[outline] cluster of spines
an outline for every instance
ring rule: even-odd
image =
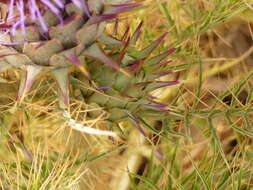
[[[18,1],[12,0],[3,2],[4,3],[9,3],[8,11],[4,18],[0,24],[0,29],[4,35],[10,35],[15,36],[17,29],[21,30],[24,36],[26,32],[26,27],[29,27],[29,25],[26,26],[26,20],[29,20],[29,16],[33,20],[40,22],[38,23],[33,23],[33,26],[42,28],[45,37],[51,32],[43,25],[44,21],[42,17],[43,8],[47,8],[61,20],[59,25],[63,27],[68,24],[78,19],[76,16],[64,20],[61,12],[65,5],[61,0],[54,0],[54,3],[47,0],[42,0],[38,1],[32,0],[25,1],[21,0]],[[117,18],[118,14],[138,6],[138,3],[118,4],[106,5],[102,14],[96,13],[96,2],[98,5],[102,2],[90,1],[95,8],[92,13],[88,8],[87,1],[79,0],[72,0],[72,3],[76,5],[83,12],[88,16],[87,21],[85,24],[89,26],[93,26],[101,23],[105,21]],[[36,65],[37,63],[28,62],[24,64],[6,63],[1,65],[1,71],[9,69],[9,65],[19,68],[25,68],[26,74],[21,76],[21,82],[17,99],[19,102],[29,90],[35,78],[40,74],[46,70],[50,69],[50,67],[43,67],[40,65]],[[126,74],[128,73],[121,69],[117,63],[104,54],[100,47],[96,44],[88,48],[82,46],[82,39],[80,38],[81,45],[77,47],[74,53],[67,55],[67,59],[73,64],[79,67],[89,77],[87,72],[83,68],[77,55],[86,48],[85,52],[87,56],[92,57],[110,66],[116,70]],[[59,85],[63,95],[64,103],[68,106],[68,90],[66,90],[67,86],[68,68],[65,68],[66,63],[62,63],[58,65],[58,69],[54,69],[51,72],[55,77]],[[16,52],[11,50],[11,46],[22,45],[31,41],[6,42],[0,38],[0,45],[9,46],[8,52],[4,51],[1,52],[1,57],[11,56],[16,54]],[[46,39],[31,47],[35,50],[41,48]],[[101,35],[101,41],[114,40],[108,36]],[[86,32],[92,31],[94,27],[86,27],[88,28]],[[25,10],[28,6],[28,13],[25,14]],[[27,6],[23,6],[25,2]],[[16,11],[14,15],[14,7]],[[66,84],[62,84],[64,80]],[[39,52],[35,53],[39,55]]]
[[[129,51],[129,47],[134,45],[139,38],[141,33],[142,23],[140,23],[133,35],[129,36],[128,29],[120,40],[107,36],[101,39],[106,43],[122,45],[124,46],[116,59],[117,61],[113,60],[100,49],[99,45],[94,44],[86,49],[85,54],[107,65],[129,77],[140,78],[135,84],[133,84],[144,90],[145,100],[142,106],[148,107],[156,110],[160,112],[167,112],[167,105],[155,101],[156,98],[149,95],[150,91],[178,83],[178,81],[163,81],[157,80],[161,77],[172,73],[172,71],[166,71],[166,65],[171,61],[161,62],[170,54],[175,51],[175,47],[149,59],[149,56],[165,37],[168,33],[165,33],[147,47],[140,51],[135,51],[135,53]],[[79,3],[83,1],[75,0],[71,0],[75,5],[83,9],[88,19],[87,23],[91,25],[97,24],[108,20],[117,18],[117,15],[122,12],[138,6],[140,4],[134,3],[130,4],[112,5],[102,14],[96,14],[90,11],[86,3]],[[42,71],[44,67],[36,65],[32,63],[27,63],[24,65],[19,65],[19,67],[25,67],[26,73],[21,76],[21,82],[17,98],[18,102],[22,100],[24,96],[30,89],[35,79]],[[25,19],[22,17],[24,8],[21,0],[15,4],[18,8],[19,15],[17,18],[20,20],[11,20],[13,13],[13,6],[15,1],[11,0],[7,18],[7,22],[2,22],[1,29],[8,33],[15,31],[18,25],[24,34],[25,32]],[[65,106],[69,106],[69,71],[68,67],[59,67],[59,68],[51,70],[59,86]],[[54,14],[61,19],[60,25],[65,23],[58,10],[61,10],[64,6],[61,0],[54,0],[54,4],[49,4],[47,0],[41,0],[40,3],[44,6],[48,7],[51,11]],[[44,32],[48,32],[47,28],[43,26],[43,21],[40,20],[39,13],[35,13],[37,9],[33,10],[35,1],[33,0],[28,0],[29,6],[29,12],[35,20],[39,20],[40,26]],[[72,64],[78,66],[86,76],[88,80],[93,81],[92,76],[84,69],[82,64],[76,55],[70,55],[68,58]],[[138,127],[138,117],[128,112],[128,118],[134,122]],[[92,86],[97,90],[107,90],[113,88],[112,86]],[[132,99],[136,98],[120,92],[120,95]],[[0,67],[0,71],[2,71],[10,68],[6,65]],[[9,56],[9,53],[2,53],[0,57]],[[9,44],[5,44],[2,41],[2,45],[16,45],[15,42]],[[8,22],[15,23],[17,25],[8,25]],[[129,61],[126,61],[126,57],[129,57]]]
[[[129,47],[133,47],[138,40],[141,33],[142,21],[138,26],[133,35],[129,35],[129,31],[127,29],[126,31],[121,39],[125,39],[123,41],[124,46],[121,51],[117,55],[115,59],[121,63],[120,66],[130,74],[130,77],[136,79],[136,82],[131,85],[138,86],[143,92],[143,97],[134,97],[124,94],[124,88],[121,92],[120,89],[115,89],[118,93],[119,97],[122,97],[122,99],[127,98],[132,102],[137,104],[138,100],[142,101],[141,102],[141,106],[148,112],[148,110],[152,111],[153,110],[155,114],[163,117],[166,116],[169,111],[168,109],[168,105],[163,103],[157,102],[157,98],[150,95],[150,92],[157,89],[172,85],[176,85],[180,82],[176,80],[174,81],[163,81],[159,79],[162,77],[173,73],[176,71],[167,71],[167,65],[172,62],[170,60],[163,62],[162,61],[167,58],[167,56],[174,52],[177,48],[172,48],[168,50],[150,58],[151,53],[159,46],[165,37],[166,37],[167,33],[162,34],[159,38],[154,41],[149,45],[143,49],[139,51]],[[137,128],[145,137],[146,135],[145,131],[141,128],[140,121],[143,113],[138,114],[134,112],[126,111],[126,116]],[[112,86],[102,86],[96,89],[99,90],[104,90],[106,95],[108,89],[114,89],[113,83]]]

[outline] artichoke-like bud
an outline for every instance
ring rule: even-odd
[[[178,81],[160,81],[159,77],[173,73],[167,70],[167,62],[162,62],[176,49],[174,48],[153,57],[150,56],[153,51],[161,42],[165,38],[166,33],[142,50],[138,51],[134,46],[140,35],[142,22],[131,36],[127,31],[121,40],[109,35],[105,31],[107,21],[116,19],[119,14],[139,6],[139,3],[132,3],[128,1],[108,0],[23,0],[5,0],[0,2],[0,8],[7,11],[3,12],[0,24],[0,72],[13,68],[21,70],[20,86],[16,100],[21,101],[29,90],[37,77],[45,73],[51,73],[57,82],[59,88],[60,94],[61,105],[67,107],[69,104],[69,85],[73,83],[83,92],[85,100],[89,104],[101,107],[108,112],[108,121],[117,122],[125,119],[129,119],[139,128],[139,118],[152,116],[159,117],[167,114],[167,105],[155,101],[155,98],[149,94],[153,90],[178,83]],[[71,67],[78,67],[85,77],[81,79],[76,78],[71,75]],[[92,112],[88,114],[94,118],[98,113]],[[79,80],[86,80],[85,85]]]

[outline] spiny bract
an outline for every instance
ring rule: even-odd
[[[177,84],[177,81],[159,81],[159,77],[172,73],[166,69],[168,61],[162,62],[165,58],[175,50],[174,48],[151,58],[149,56],[152,52],[160,43],[167,34],[164,34],[143,50],[138,51],[133,47],[140,35],[142,22],[131,36],[127,30],[121,39],[117,39],[105,33],[106,22],[109,20],[115,21],[120,13],[127,11],[138,6],[138,3],[129,3],[129,0],[122,1],[114,0],[90,0],[86,1],[82,0],[42,0],[38,1],[32,0],[4,0],[0,5],[2,12],[2,16],[0,26],[1,33],[0,42],[0,72],[15,68],[21,71],[19,91],[16,100],[21,101],[30,89],[35,79],[40,75],[46,73],[51,73],[57,82],[60,90],[60,99],[61,105],[67,107],[69,104],[69,85],[74,84],[80,88],[85,99],[86,103],[102,107],[108,112],[108,121],[115,122],[127,118],[133,121],[139,127],[138,118],[149,116],[160,116],[167,113],[167,105],[156,102],[154,97],[150,96],[150,91],[170,85]],[[85,77],[77,77],[71,74],[71,67],[78,67]],[[90,117],[96,117],[97,113],[91,112]]]

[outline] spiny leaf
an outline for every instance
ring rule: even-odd
[[[159,64],[159,66],[165,66],[171,63],[173,60],[169,60],[165,62]]]
[[[96,24],[101,22],[113,19],[117,17],[117,14],[104,14],[100,15],[92,16],[87,23],[88,24],[93,25],[91,24]]]
[[[148,77],[147,76],[148,80],[152,80],[157,79],[164,76],[174,73],[176,72],[174,71],[165,71],[161,72],[151,73]]]
[[[130,120],[134,125],[140,132],[143,136],[147,137],[147,135],[145,131],[143,130],[137,118],[133,115],[129,113],[128,114]]]
[[[108,45],[113,45],[122,46],[126,44],[124,42],[117,39],[108,35],[102,34],[101,37],[100,35],[98,40],[102,43]]]
[[[160,37],[147,47],[142,50],[138,53],[136,58],[141,59],[150,55],[153,50],[158,46],[168,33],[169,32],[165,32],[164,34],[160,36]]]
[[[76,53],[78,55],[87,47],[93,43],[94,43],[97,38],[102,35],[102,33],[105,27],[105,24],[103,23],[101,23],[97,25],[90,25],[86,24],[78,31],[76,35],[77,39],[77,41],[79,45],[77,46]],[[90,35],[91,34],[93,35]]]
[[[126,29],[123,35],[122,36],[121,40],[123,41],[127,41],[129,40],[127,38],[129,33],[130,27],[131,26],[127,25]],[[128,44],[127,42],[126,45]],[[126,40],[126,39],[127,39],[127,40]]]
[[[136,43],[139,38],[141,33],[141,29],[143,24],[143,20],[138,26],[135,31],[133,35],[131,37],[129,43],[130,44],[134,45]]]
[[[160,88],[162,88],[168,86],[175,85],[179,83],[179,81],[154,81],[150,82],[147,82],[137,83],[137,85],[141,85],[145,86],[145,90],[150,91]]]
[[[136,73],[142,68],[144,61],[143,59],[139,59],[139,60],[134,61],[132,64],[128,65],[128,70],[132,73]]]
[[[22,101],[27,92],[29,91],[36,77],[43,71],[43,67],[35,65],[27,65],[23,67],[25,67],[26,73],[21,73],[20,85],[17,97],[17,101]]]
[[[73,47],[73,46],[76,42],[76,32],[80,29],[84,22],[83,17],[80,15],[76,14],[64,21],[65,22],[61,25],[60,25],[53,27],[50,28],[49,33],[50,38],[56,38],[61,41],[62,45],[65,47]]]
[[[106,6],[104,10],[104,14],[118,14],[129,10],[130,9],[140,6],[140,3],[134,3],[130,4],[126,4],[114,5],[110,5]]]
[[[154,65],[158,63],[164,59],[169,55],[175,51],[176,49],[177,48],[172,48],[168,50],[154,57],[153,57],[145,62],[146,65]]]
[[[56,69],[52,71],[51,72],[55,78],[59,86],[61,93],[61,94],[63,101],[64,105],[67,106],[69,105],[69,81],[68,77],[69,69],[68,67],[64,67],[62,68]],[[62,104],[61,106],[63,106]]]
[[[54,39],[44,42],[40,42],[26,43],[24,46],[23,52],[29,56],[29,58],[35,62],[40,65],[47,65],[51,56],[63,50],[64,49],[60,41],[56,39]]]
[[[129,73],[128,73],[121,68],[120,68],[119,64],[118,64],[113,60],[106,55],[97,44],[93,44],[93,45],[86,49],[83,53],[83,55],[84,55],[94,58],[111,67],[118,71],[119,71],[129,76]]]

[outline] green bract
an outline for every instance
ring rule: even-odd
[[[100,0],[78,1],[80,4],[75,1],[70,2],[56,1],[50,5],[44,0],[34,6],[35,1],[30,0],[28,4],[35,7],[37,12],[34,13],[29,6],[30,12],[25,15],[26,19],[22,19],[22,10],[28,9],[26,6],[22,7],[20,3],[12,4],[14,8],[9,10],[16,20],[8,19],[3,20],[2,29],[2,34],[0,40],[0,71],[3,72],[9,69],[17,69],[21,71],[20,81],[20,85],[17,97],[17,101],[22,101],[36,79],[41,75],[51,73],[57,82],[60,90],[60,101],[62,107],[68,107],[70,94],[69,91],[69,85],[73,84],[79,88],[85,98],[86,103],[100,107],[108,112],[108,120],[113,122],[122,120],[127,118],[131,120],[138,126],[138,118],[147,116],[158,117],[166,115],[168,106],[155,101],[155,97],[150,96],[150,91],[170,85],[178,84],[178,81],[159,81],[159,77],[172,73],[166,69],[168,62],[161,62],[176,49],[173,48],[156,56],[151,57],[150,55],[155,48],[159,45],[166,35],[164,34],[147,47],[139,51],[133,47],[140,36],[142,22],[131,36],[127,30],[122,39],[118,39],[106,33],[105,29],[107,21],[115,21],[120,13],[127,11],[138,6],[138,3],[127,3],[128,1],[111,1],[104,2]],[[78,67],[83,75],[83,77],[71,74],[72,67]],[[100,114],[97,110],[89,113],[91,117],[96,117]],[[0,5],[3,7],[8,7],[8,3]],[[40,18],[39,13],[43,16]]]

